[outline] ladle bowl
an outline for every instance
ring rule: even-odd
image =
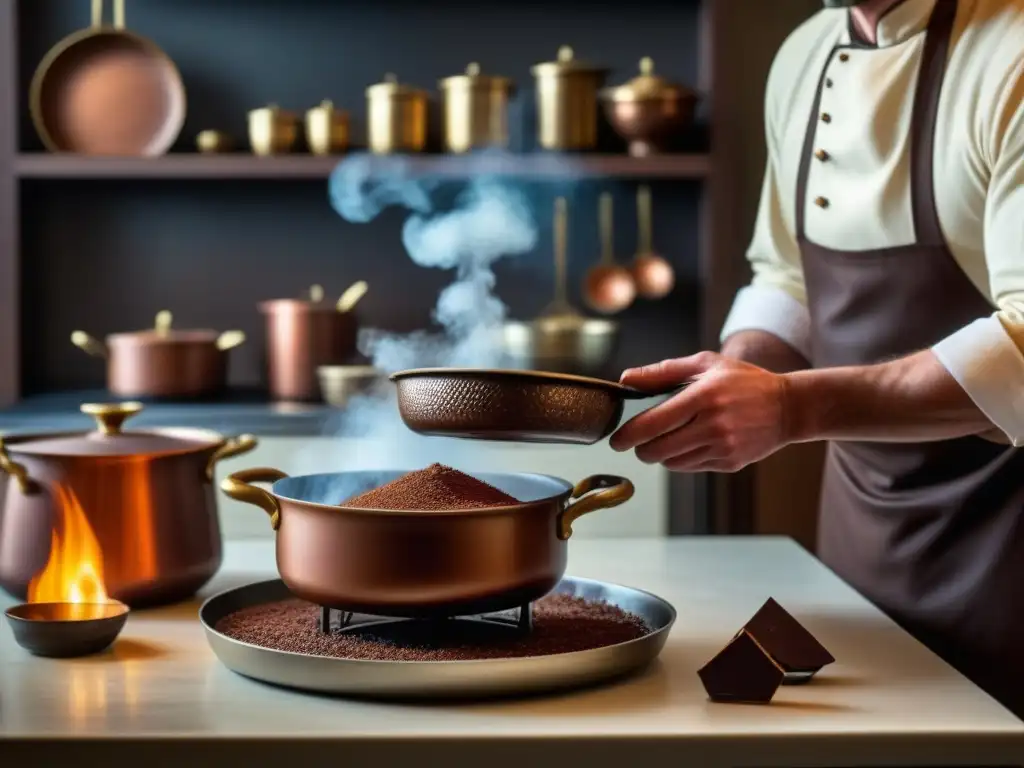
[[[80,603],[58,602],[25,603],[8,608],[5,613],[17,643],[31,654],[42,657],[61,658],[79,657],[99,653],[111,645],[123,629],[130,609],[125,603],[112,600],[101,603]]]

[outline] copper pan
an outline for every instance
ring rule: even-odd
[[[611,475],[594,475],[574,486],[563,479],[533,474],[475,474],[477,478],[508,493],[521,502],[510,506],[451,511],[379,510],[344,507],[344,500],[402,476],[404,471],[350,472],[289,477],[277,469],[257,468],[234,473],[223,480],[220,488],[231,498],[263,508],[277,533],[276,554],[279,575],[293,594],[322,606],[395,617],[455,616],[505,610],[536,600],[555,588],[565,571],[573,521],[594,510],[618,506],[631,498],[635,489],[629,480]],[[272,483],[268,492],[253,483]]]
[[[92,0],[92,27],[70,34],[49,51],[37,68],[30,87],[30,109],[34,125],[44,145],[51,151],[94,155],[159,156],[168,151],[181,131],[186,116],[186,96],[180,73],[171,59],[154,42],[125,29],[124,0],[114,0],[114,25],[106,25],[103,20],[103,0]]]
[[[565,374],[533,371],[435,368],[400,371],[390,377],[397,384],[399,411],[406,426],[419,434],[488,440],[540,443],[593,444],[609,436],[617,427],[622,417],[625,400],[651,398],[680,391],[685,385],[654,391],[643,391],[606,380]]]

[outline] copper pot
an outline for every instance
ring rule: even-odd
[[[606,89],[600,93],[605,113],[611,125],[620,136],[629,143],[629,153],[633,156],[647,156],[667,150],[677,135],[690,126],[693,120],[698,99],[696,92],[684,86],[671,83],[655,74],[653,62],[648,56],[640,60],[640,75],[622,86]]]
[[[0,516],[0,586],[17,598],[38,601],[76,602],[98,597],[89,591],[102,587],[108,596],[134,607],[171,603],[189,597],[208,581],[221,565],[222,550],[213,480],[216,462],[251,451],[258,441],[249,435],[228,439],[212,431],[195,429],[122,430],[123,421],[142,410],[142,404],[129,402],[116,404],[85,404],[81,410],[97,419],[96,431],[6,436],[0,442],[0,474],[8,475]],[[37,594],[31,595],[29,585],[37,577]]]
[[[154,329],[108,335],[104,344],[82,331],[73,331],[71,342],[87,353],[107,360],[107,388],[115,396],[128,398],[188,398],[212,396],[222,393],[227,383],[227,351],[245,342],[245,335],[241,331],[183,330],[171,329],[172,317],[170,312],[162,311],[157,315]]]
[[[465,615],[510,609],[540,598],[554,588],[564,574],[573,522],[585,513],[622,504],[633,496],[633,484],[622,477],[595,475],[575,485],[559,478],[530,474],[477,474],[478,478],[524,501],[515,505],[480,509],[420,512],[347,508],[342,501],[405,474],[397,471],[336,473],[290,477],[275,469],[259,468],[237,472],[222,480],[221,489],[232,498],[266,510],[277,536],[276,549],[279,574],[291,592],[318,605],[383,615],[404,617]],[[269,492],[252,483],[272,483]]]
[[[291,401],[319,400],[321,395],[317,372],[320,366],[343,364],[356,353],[358,322],[353,308],[365,293],[367,283],[360,281],[349,288],[335,304],[324,303],[322,287],[312,286],[309,299],[279,299],[263,302],[258,306],[267,318],[267,358],[271,396],[278,400]]]

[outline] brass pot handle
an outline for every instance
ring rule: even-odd
[[[629,500],[634,495],[634,485],[627,479],[612,475],[594,475],[583,480],[574,487],[570,499],[558,519],[558,536],[560,540],[568,540],[572,534],[572,523],[580,517],[592,511],[618,506]]]
[[[117,403],[87,403],[80,406],[80,412],[93,416],[96,420],[99,431],[105,435],[115,435],[120,434],[124,423],[127,419],[141,412],[144,406],[141,402],[129,401]]]
[[[289,476],[285,472],[271,468],[254,468],[233,473],[221,481],[220,488],[228,497],[241,502],[251,504],[262,509],[270,516],[272,529],[276,531],[280,524],[280,506],[276,498],[266,490],[256,487],[251,483],[271,483]]]
[[[27,495],[35,490],[36,485],[29,476],[27,470],[23,465],[12,460],[9,456],[4,445],[2,437],[0,439],[0,470],[13,478],[22,493]]]
[[[109,356],[109,352],[105,344],[99,341],[83,331],[77,330],[71,333],[71,342],[86,353],[95,357],[106,358]]]
[[[243,434],[236,437],[229,438],[220,445],[209,458],[205,470],[205,475],[208,482],[213,482],[216,465],[223,460],[247,453],[255,449],[258,443],[257,437],[249,434]]]
[[[118,30],[123,30],[125,27],[125,4],[124,0],[113,0],[113,27]],[[92,0],[91,9],[91,20],[93,28],[99,28],[103,26],[103,13],[105,4],[104,0]]]

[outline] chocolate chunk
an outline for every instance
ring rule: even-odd
[[[806,682],[823,667],[834,662],[834,658],[810,632],[773,599],[769,598],[766,602],[748,622],[741,631],[750,634],[757,642],[786,673],[784,684],[790,684]]]
[[[770,702],[785,676],[785,672],[759,644],[753,636],[742,630],[728,645],[697,672],[711,700],[717,702],[765,704]]]

